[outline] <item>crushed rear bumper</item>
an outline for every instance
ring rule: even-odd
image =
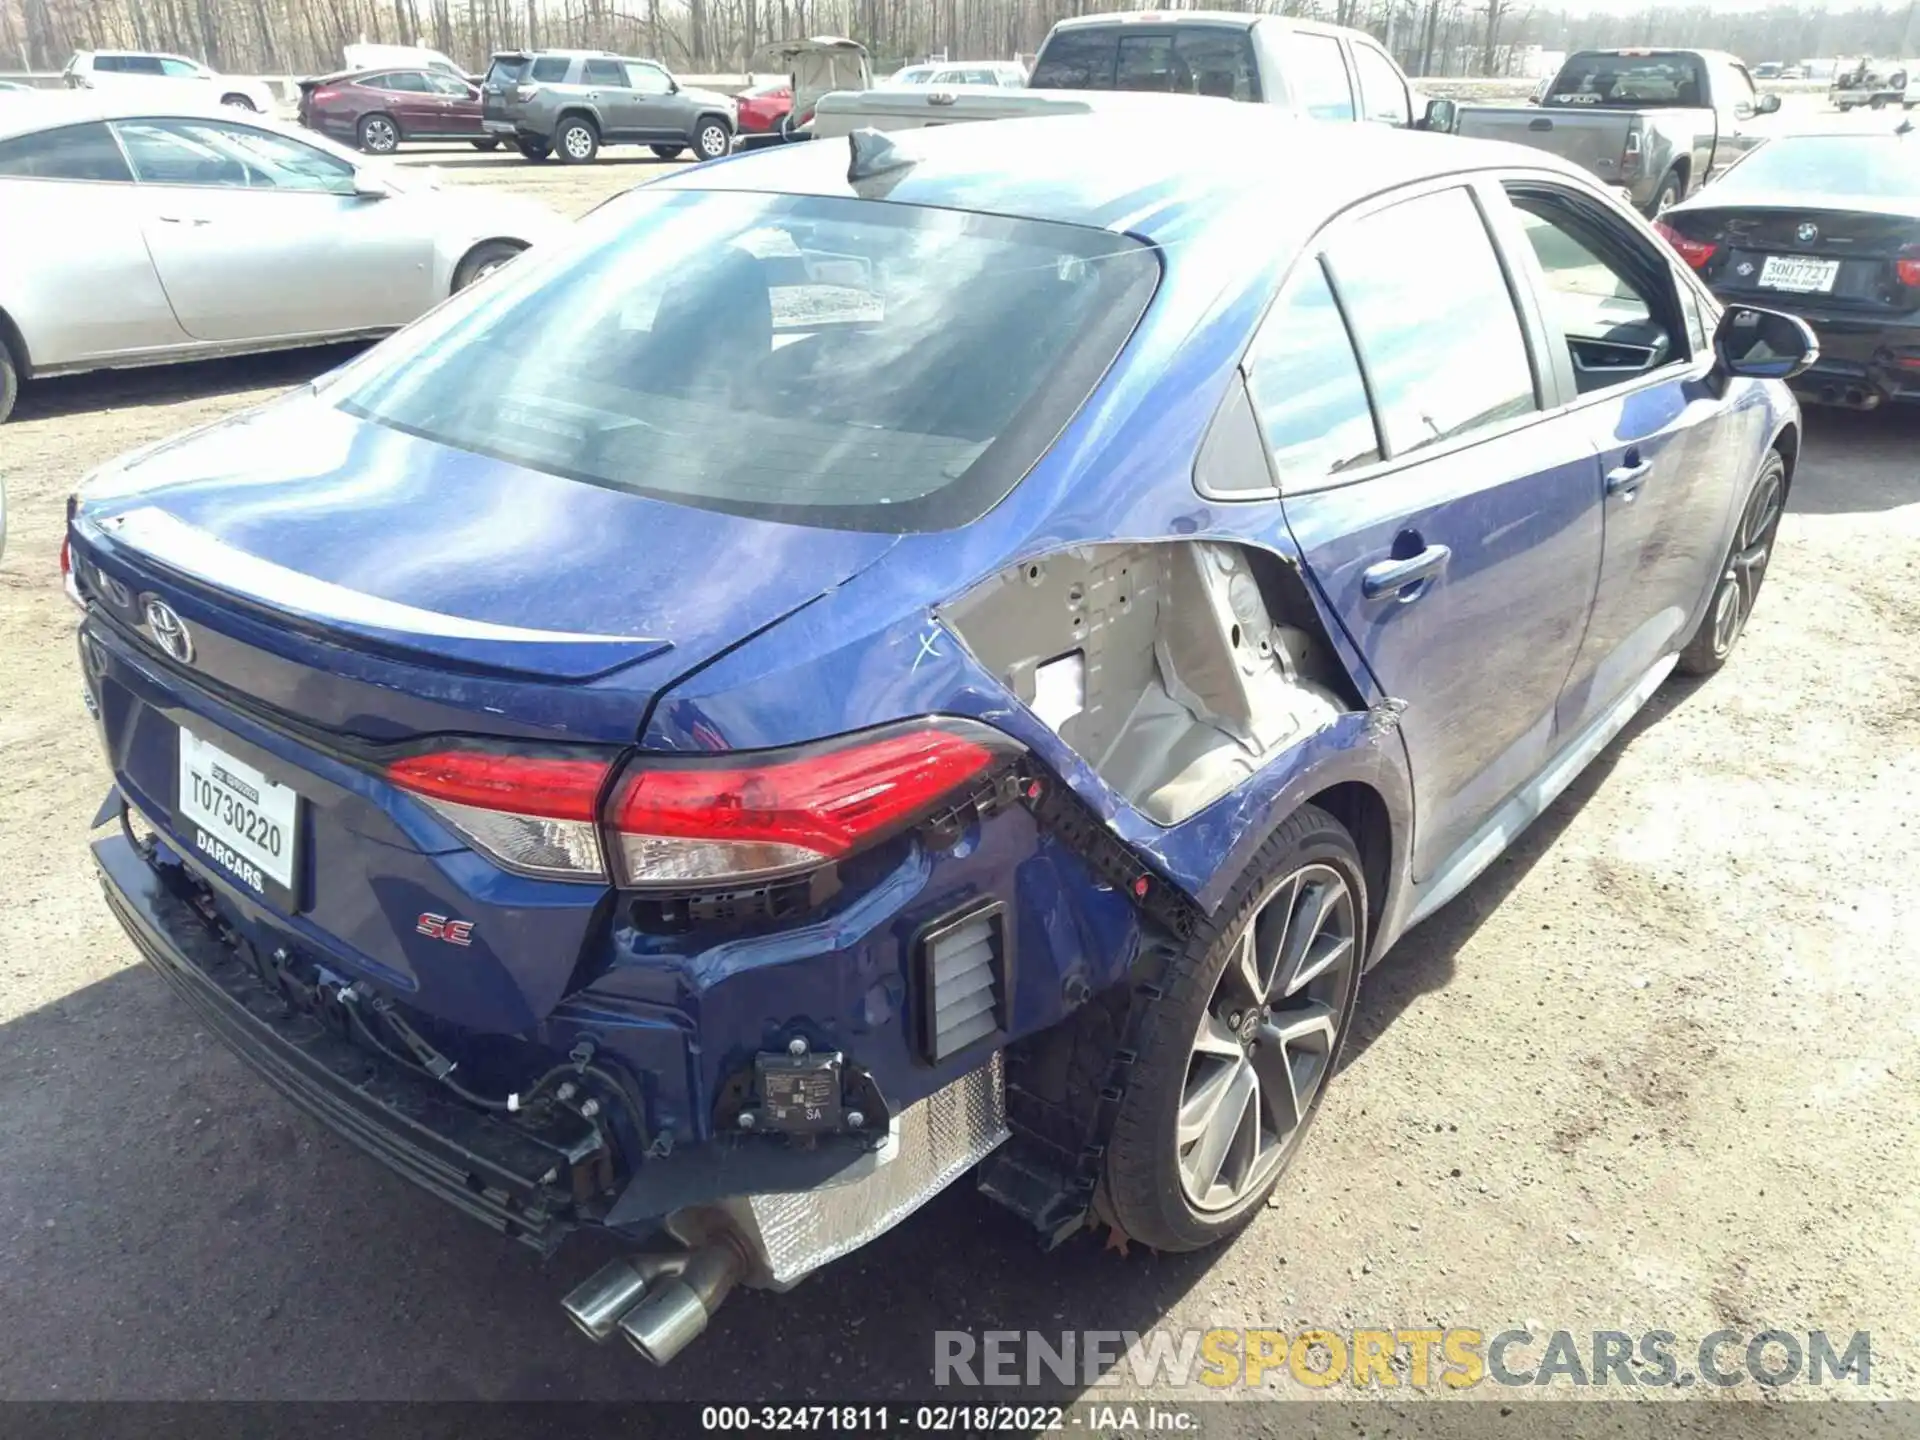
[[[91,846],[107,903],[147,960],[217,1036],[291,1101],[399,1174],[504,1234],[548,1253],[578,1223],[568,1182],[579,1148],[558,1135],[544,1136],[453,1101],[430,1082],[336,1034],[319,1020],[290,1006],[122,834],[114,834]]]

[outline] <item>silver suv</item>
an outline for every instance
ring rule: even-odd
[[[690,147],[698,160],[726,156],[732,148],[734,101],[724,94],[682,86],[661,63],[598,51],[497,52],[482,83],[482,124],[487,135],[509,140],[530,160],[543,161],[556,152],[564,162],[583,163],[593,159],[603,143],[643,143],[662,159],[674,159]]]

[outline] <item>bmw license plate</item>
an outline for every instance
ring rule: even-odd
[[[1764,261],[1758,282],[1761,287],[1793,293],[1830,293],[1835,285],[1839,268],[1838,260],[1819,260],[1800,257],[1771,256]]]
[[[247,890],[290,914],[297,908],[295,893],[299,838],[299,796],[295,790],[266,778],[260,771],[183,728],[179,732],[179,777],[177,817],[182,835],[200,860],[208,862]]]

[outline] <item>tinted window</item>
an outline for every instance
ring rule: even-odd
[[[582,84],[601,85],[625,88],[627,84],[627,70],[619,61],[601,59],[589,59],[583,63]]]
[[[1170,92],[1176,89],[1173,60],[1173,39],[1171,35],[1139,35],[1123,34],[1119,39],[1115,88],[1123,90]]]
[[[531,63],[526,57],[499,57],[492,61],[485,78],[488,84],[511,85],[518,82],[527,72]]]
[[[1355,114],[1354,101],[1340,44],[1334,37],[1307,33],[1295,33],[1287,37],[1285,75],[1289,89],[1297,96],[1302,110],[1312,118],[1333,121],[1354,120]]]
[[[1363,43],[1355,43],[1352,49],[1361,95],[1364,119],[1405,126],[1412,118],[1407,88],[1392,61],[1382,51]]]
[[[1328,259],[1372,385],[1384,439],[1391,453],[1400,454],[1537,409],[1535,387],[1523,334],[1500,264],[1474,201],[1465,190],[1451,189],[1396,205],[1358,221],[1330,247]]]
[[[536,82],[549,83],[561,83],[566,81],[571,62],[567,57],[548,56],[535,59],[531,65],[529,73],[531,79]]]
[[[150,75],[162,75],[166,72],[159,57],[143,56],[119,56],[119,63],[116,68],[127,73]]]
[[[1207,25],[1184,27],[1176,33],[1175,51],[1187,77],[1189,93],[1257,102],[1261,95],[1248,32],[1237,28]]]
[[[1250,393],[1283,489],[1380,459],[1380,450],[1365,385],[1344,324],[1321,266],[1314,264],[1293,284],[1265,321],[1248,358]]]
[[[1053,32],[1045,44],[1028,82],[1034,88],[1077,88],[1110,89],[1114,84],[1119,31],[1112,27],[1077,27]]]
[[[124,57],[104,55],[95,55],[92,68],[95,72],[120,73],[129,69]]]
[[[430,88],[440,94],[459,99],[470,99],[472,95],[472,87],[462,80],[436,71],[426,76]]]
[[[408,93],[430,93],[432,88],[425,76],[417,72],[395,72],[385,77],[383,88],[393,91]]]
[[[351,194],[354,182],[353,164],[289,138],[244,126],[197,120],[118,121],[116,128],[131,157],[137,177],[144,183]]]
[[[1584,53],[1573,56],[1552,82],[1544,103],[1550,105],[1589,105],[1631,107],[1642,105],[1702,105],[1707,94],[1699,59],[1682,53],[1627,55]]]
[[[58,128],[0,141],[0,175],[29,178],[131,182],[133,178],[126,161],[105,124],[93,123]]]
[[[628,63],[625,68],[628,86],[641,94],[650,95],[663,95],[671,92],[672,86],[670,78],[665,71],[654,65],[635,63]]]
[[[890,533],[951,527],[975,519],[1016,484],[1086,398],[1131,332],[1158,280],[1158,261],[1134,239],[1090,228],[889,203],[725,191],[680,192],[640,189],[596,212],[560,267],[533,267],[519,285],[475,287],[480,304],[456,302],[388,348],[342,404],[349,412],[434,441],[601,485],[734,513]]]

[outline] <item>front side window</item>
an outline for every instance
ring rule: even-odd
[[[141,183],[299,192],[353,193],[355,168],[348,162],[291,139],[243,126],[196,120],[119,121],[116,126]]]
[[[1106,90],[1114,88],[1119,34],[1116,27],[1097,26],[1054,31],[1045,44],[1029,80],[1030,87],[1038,89],[1087,89]]]
[[[672,92],[671,78],[660,67],[641,63],[628,63],[625,68],[628,87],[643,95],[664,95]]]
[[[37,132],[0,141],[0,175],[19,178],[131,183],[133,177],[121,151],[105,123],[93,122]]]
[[[203,73],[199,67],[185,60],[164,58],[159,61],[162,72],[169,77],[182,78],[199,78]]]
[[[432,73],[425,76],[431,89],[440,94],[451,98],[464,99],[472,99],[472,88],[464,81],[444,74]]]
[[[1580,394],[1589,394],[1651,373],[1687,353],[1665,291],[1670,288],[1669,263],[1638,239],[1606,227],[1575,200],[1555,192],[1537,191],[1513,194],[1514,208],[1543,277],[1548,326],[1566,345]]]
[[[1249,392],[1283,492],[1381,459],[1381,453],[1366,388],[1349,335],[1322,267],[1316,262],[1308,264],[1265,319],[1247,360]]]
[[[386,76],[383,88],[396,92],[420,94],[431,93],[432,89],[425,76],[417,72],[396,72]]]
[[[340,402],[349,413],[439,443],[601,486],[742,515],[888,533],[944,529],[975,520],[1016,484],[1085,401],[1129,336],[1159,280],[1158,257],[1138,240],[1087,227],[841,198],[640,189],[596,213],[563,255],[405,332]]]
[[[1411,104],[1406,83],[1389,57],[1372,45],[1356,42],[1352,48],[1361,95],[1364,117],[1367,121],[1407,126],[1412,120]]]
[[[544,56],[533,60],[529,73],[532,81],[542,83],[565,83],[571,65],[568,58],[561,56]]]
[[[625,88],[627,84],[627,70],[619,61],[601,59],[589,59],[584,62],[582,80],[583,84]]]
[[[1341,46],[1335,37],[1310,33],[1293,33],[1286,38],[1286,80],[1291,91],[1298,97],[1302,110],[1313,119],[1327,121],[1352,121],[1357,113]]]
[[[1506,279],[1478,207],[1467,190],[1454,188],[1405,201],[1362,218],[1341,234],[1326,252],[1334,282],[1370,378],[1382,434],[1391,456],[1404,454],[1533,412],[1538,408],[1535,382],[1523,332]]]

